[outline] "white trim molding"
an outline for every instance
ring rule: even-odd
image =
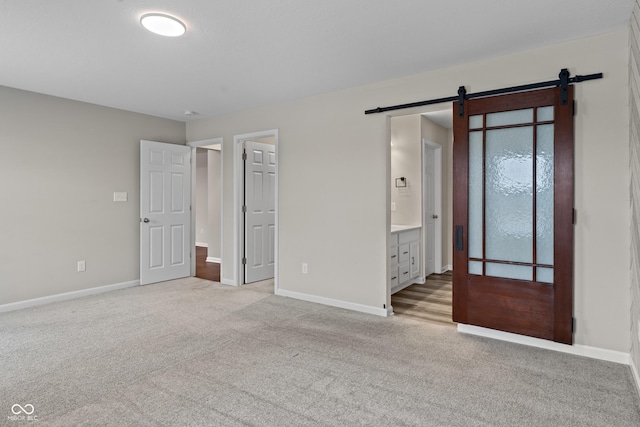
[[[220,283],[224,285],[233,286],[238,286],[236,282],[231,279],[221,278],[221,282]]]
[[[354,311],[386,317],[390,315],[387,309],[370,306],[338,300],[330,298],[317,296],[308,294],[285,290],[278,287],[275,291],[275,295],[292,298],[304,301],[311,302],[334,307],[346,309]],[[393,313],[391,308],[391,314]]]
[[[448,271],[452,271],[453,270],[453,266],[451,264],[447,264],[441,268],[441,273],[444,273]]]
[[[640,376],[638,370],[633,361],[634,360],[630,358],[630,363],[629,363],[632,373],[632,375],[635,381],[636,388],[639,394],[640,394]]]
[[[221,259],[216,257],[207,257],[206,260],[206,262],[213,263],[221,263]]]
[[[565,353],[587,357],[621,364],[630,365],[630,357],[629,353],[582,345],[578,344],[568,345],[546,340],[504,332],[476,326],[464,324],[458,324],[458,332],[474,335],[536,347]]]
[[[195,246],[199,247],[203,247],[208,248],[208,243],[198,242],[197,243],[196,241]]]
[[[56,302],[64,301],[98,294],[137,286],[141,284],[139,280],[127,282],[102,286],[86,289],[42,297],[0,305],[0,313],[38,306]]]

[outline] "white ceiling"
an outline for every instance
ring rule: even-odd
[[[413,74],[457,64],[617,30],[628,25],[634,0],[306,0],[0,0],[0,85],[12,87],[184,121],[215,115]],[[139,23],[140,16],[148,12],[168,12],[180,18],[188,25],[187,35],[179,38],[163,38],[147,32]],[[195,110],[199,115],[185,117],[184,110]]]

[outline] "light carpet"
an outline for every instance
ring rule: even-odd
[[[274,296],[269,283],[236,288],[192,278],[117,291],[8,313],[0,314],[0,425],[93,426],[97,425],[148,426],[352,426],[640,426],[640,404],[628,366],[461,334],[453,328],[395,317],[385,318]],[[27,417],[15,404],[30,410],[38,422],[10,418]]]

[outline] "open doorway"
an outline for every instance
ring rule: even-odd
[[[451,183],[452,115],[451,107],[438,111],[394,117],[390,118],[391,152],[391,228],[390,259],[390,299],[394,314],[425,321],[452,325],[451,257],[452,191]]]
[[[193,147],[192,164],[193,175],[192,196],[193,203],[192,212],[193,222],[192,243],[194,247],[192,262],[192,275],[210,281],[220,282],[222,254],[222,222],[221,218],[222,208],[222,138],[190,142],[188,145]]]

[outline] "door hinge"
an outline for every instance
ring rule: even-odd
[[[242,207],[242,212],[245,213],[247,212],[247,207],[248,206],[244,205]]]
[[[246,257],[243,257],[242,260],[242,264],[245,265],[247,264],[247,260]]]
[[[576,100],[573,100],[573,104],[572,106],[573,112],[573,116],[576,116],[577,112],[577,104]]]
[[[571,323],[571,329],[572,333],[575,333],[576,327],[576,319],[573,317],[572,316]]]
[[[577,224],[577,211],[574,207],[574,209],[572,209],[572,224],[575,225]]]
[[[246,149],[243,149],[242,159],[245,160],[247,160],[247,156]]]

